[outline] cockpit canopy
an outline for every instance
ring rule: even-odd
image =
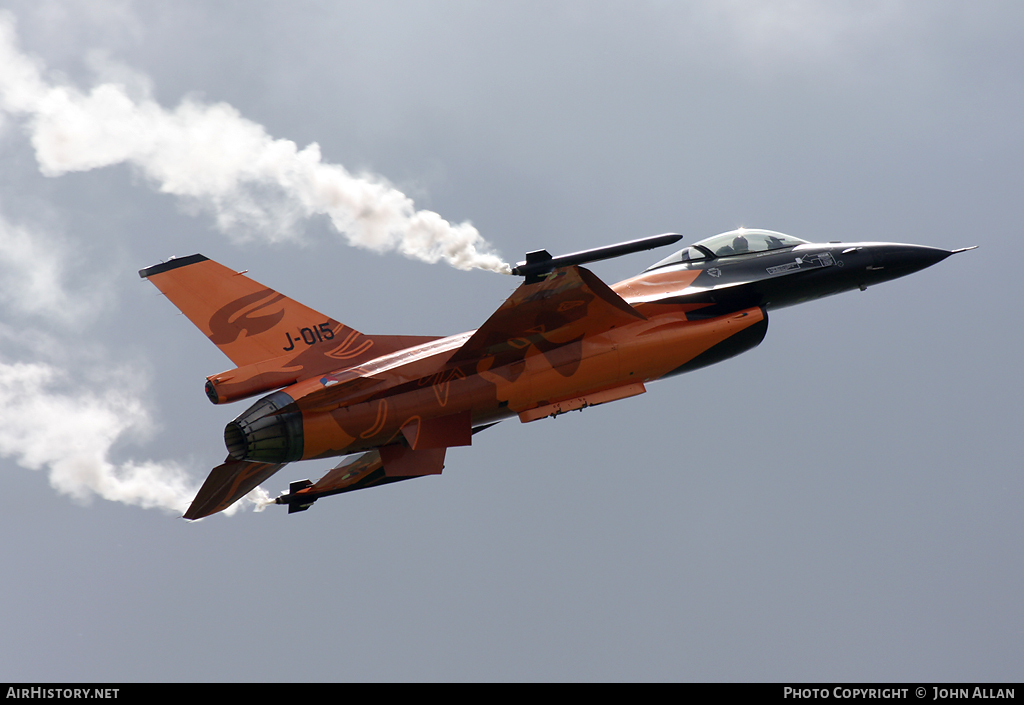
[[[729,256],[787,248],[809,243],[804,240],[769,230],[741,228],[704,239],[671,255],[649,267],[646,271],[656,269],[670,265]]]

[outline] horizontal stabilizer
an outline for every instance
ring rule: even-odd
[[[259,463],[235,460],[229,456],[225,462],[213,469],[184,515],[185,519],[193,520],[202,518],[224,510],[243,497],[284,466],[284,464]]]

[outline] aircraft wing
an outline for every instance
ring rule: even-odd
[[[386,474],[381,453],[376,449],[353,458],[347,458],[313,484],[307,480],[291,483],[288,494],[280,496],[274,501],[278,504],[287,504],[291,513],[305,511],[319,498],[400,481],[422,476],[418,475],[395,476]],[[443,462],[444,450],[439,454]]]
[[[552,271],[543,281],[522,284],[449,360],[448,366],[490,359],[490,367],[508,364],[525,357],[531,345],[540,353],[594,335],[598,335],[618,326],[646,319],[588,269],[577,266],[570,266]]]
[[[309,391],[303,393],[300,400],[284,410],[323,410],[343,403],[353,403],[380,394],[391,394],[395,386],[435,373],[442,369],[476,364],[486,359],[489,367],[513,363],[535,353],[547,353],[568,344],[581,342],[584,337],[601,334],[615,327],[647,318],[632,307],[590,271],[578,266],[570,266],[554,270],[539,282],[521,284],[495,313],[475,332],[431,341],[404,354],[399,351],[392,360],[385,358],[311,381]],[[443,358],[446,348],[455,350],[449,359]]]
[[[288,505],[290,513],[305,511],[319,498],[392,483],[432,474],[439,474],[444,466],[446,448],[430,448],[414,452],[396,445],[366,452],[353,458],[345,458],[315,483],[306,480],[290,483],[289,493],[275,498],[275,503]],[[473,435],[492,427],[498,422],[494,422],[473,428]],[[390,472],[385,466],[391,462]]]

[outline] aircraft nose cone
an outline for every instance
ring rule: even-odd
[[[873,251],[874,267],[883,268],[890,273],[900,276],[916,272],[935,264],[950,256],[952,252],[943,249],[925,246],[898,244],[884,244],[876,247]]]

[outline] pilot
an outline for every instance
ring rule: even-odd
[[[732,246],[733,254],[741,254],[749,252],[749,247],[747,239],[742,235],[738,235],[733,239]]]

